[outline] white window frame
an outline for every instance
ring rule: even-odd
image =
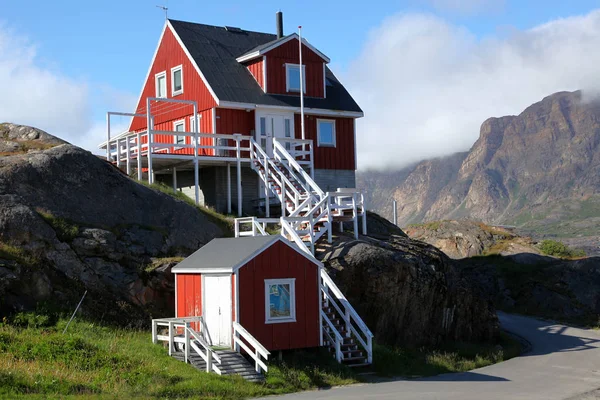
[[[176,135],[175,133],[174,138],[174,144],[177,145],[186,145],[186,136]],[[185,119],[181,119],[173,122],[173,131],[177,133],[177,131],[176,127],[179,125],[183,125],[183,132],[186,132],[186,123],[185,125],[186,120]],[[178,139],[179,137],[183,137],[184,138],[184,142],[182,143],[178,143]]]
[[[167,84],[167,80],[166,71],[158,72],[155,76],[155,96],[158,98],[167,98],[168,96],[167,89],[168,85]],[[160,77],[164,77],[165,83],[165,91],[164,96],[160,96],[159,93],[159,78],[162,78]]]
[[[183,94],[184,90],[184,82],[182,65],[178,65],[178,66],[171,68],[171,79],[172,97],[174,97],[178,95]],[[175,89],[175,82],[174,75],[176,71],[180,71],[181,73],[181,89],[177,91]]]
[[[290,67],[300,67],[300,65],[298,64],[287,63],[285,64],[286,72],[286,90],[287,92],[298,93],[301,91],[300,90],[292,89],[290,87],[290,75],[289,70],[290,72]],[[303,92],[306,93],[306,65],[302,64],[302,79]]]
[[[336,121],[331,119],[317,119],[316,124],[317,122],[317,145],[320,147],[336,147]],[[333,127],[332,134],[333,143],[321,143],[320,132],[320,124],[321,122],[332,123]]]
[[[197,120],[195,119],[193,115],[189,117],[189,132],[193,134],[196,122],[197,121],[199,125],[197,131],[199,133],[200,133],[200,129],[202,114],[197,114]]]
[[[288,278],[284,279],[265,279],[265,324],[284,323],[289,323],[296,322],[296,307],[295,278]],[[270,317],[270,286],[279,284],[280,285],[290,284],[290,317]]]

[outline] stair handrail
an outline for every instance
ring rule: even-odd
[[[261,164],[266,171],[271,167],[276,171],[280,170],[277,166],[267,154],[258,144],[253,138],[250,138],[251,157],[251,161],[255,159]],[[280,187],[283,187],[285,183],[286,190],[281,192],[280,196],[285,192],[296,207],[298,205],[298,198],[302,195],[298,190],[285,175],[281,174],[281,177],[276,176],[279,174],[273,174],[273,180],[279,181]],[[265,176],[259,175],[267,187],[271,186]],[[293,198],[289,191],[290,189],[295,196]],[[253,169],[255,163],[251,162],[251,166]],[[266,166],[264,160],[268,161]],[[279,199],[285,202],[285,199]],[[280,182],[282,178],[284,182]]]
[[[278,150],[286,159],[289,163],[302,177],[312,190],[319,194],[320,198],[325,194],[312,178],[298,163],[289,153],[282,144],[278,142],[276,138],[273,138],[274,153],[276,153],[275,150]]]
[[[260,235],[265,236],[270,235],[266,231],[264,227],[260,222],[265,223],[267,221],[261,221],[256,217],[242,217],[240,218],[235,218],[234,223],[234,237],[253,236],[257,236],[257,230]],[[252,227],[251,231],[240,231],[240,225],[245,223],[250,223]]]
[[[191,326],[191,322],[186,322],[184,326],[185,332],[185,349],[184,347],[185,355],[184,355],[186,364],[190,357],[190,350],[194,350],[206,363],[206,371],[211,372],[213,371],[222,376],[222,370],[216,364],[223,365],[220,357],[210,346]],[[200,349],[196,344],[197,341],[205,350],[205,352]]]
[[[327,330],[323,326],[323,331],[328,337],[331,342],[335,344],[336,360],[339,362],[341,362],[343,358],[343,354],[341,351],[341,343],[343,342],[343,338],[337,329],[333,324],[326,314],[322,309],[320,312],[321,317],[329,327],[333,333],[336,339],[333,339]]]
[[[261,359],[261,355],[266,361],[271,353],[256,339],[244,328],[237,322],[233,321],[233,340],[237,350],[239,353],[239,347],[243,348],[246,352],[255,362],[255,371],[261,374],[261,369],[266,372],[268,371],[268,367],[265,362]],[[243,340],[244,340],[254,347],[254,351],[251,350]]]
[[[285,237],[286,233],[291,237],[292,241],[298,245],[300,249],[304,251],[310,255],[313,256],[311,251],[302,240],[301,238],[294,229],[289,221],[288,222],[289,217],[280,217],[280,221],[282,229],[280,234]]]
[[[354,333],[356,337],[361,343],[367,352],[368,358],[368,362],[372,363],[372,340],[374,336],[362,319],[331,278],[325,269],[321,269],[321,275],[322,285],[321,289],[325,296],[330,297],[329,291],[333,292],[336,298],[341,304],[344,309],[343,311],[339,308],[335,302],[331,302],[346,323],[350,331]],[[352,321],[357,325],[361,332],[359,333],[353,326]],[[366,341],[362,338],[360,333],[364,334]]]

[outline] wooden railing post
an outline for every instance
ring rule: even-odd
[[[345,313],[344,317],[346,325],[346,337],[350,337],[351,335],[351,331],[350,324],[351,326],[350,316],[350,312],[348,308],[344,305],[344,309]]]
[[[336,337],[335,343],[336,359],[340,364],[342,360],[343,359],[343,355],[341,351],[341,344],[339,338]]]
[[[367,236],[367,211],[364,196],[364,195],[361,191],[361,200],[363,213],[362,222],[362,230],[363,235]]]
[[[358,239],[358,215],[356,201],[356,194],[353,194],[352,197],[353,217],[353,221],[354,235],[355,239]]]
[[[286,188],[284,179],[284,175],[282,171],[280,171],[281,191],[280,202],[281,200],[281,216],[286,216]]]
[[[261,373],[261,368],[258,362],[259,358],[260,360],[260,355],[258,349],[255,349],[255,370],[257,373]]]
[[[373,357],[372,342],[372,337],[371,335],[367,335],[367,353],[368,357],[367,360],[370,365],[373,361]]]
[[[234,221],[234,228],[235,236],[236,238],[240,236],[240,223],[236,218]]]
[[[171,356],[173,352],[174,348],[174,324],[173,322],[169,322],[168,326],[169,332],[169,356]]]
[[[191,326],[191,325],[188,321],[185,325],[185,350],[184,348],[185,354],[185,363],[189,363],[190,349],[190,334],[189,330]]]
[[[206,371],[208,372],[212,372],[212,353],[210,348],[207,348],[206,367]]]
[[[265,214],[268,219],[270,216],[270,204],[269,197],[270,199],[269,190],[269,165],[267,155],[265,155],[264,159],[264,163],[265,185]]]
[[[157,336],[157,323],[154,319],[152,322],[152,340],[153,344],[157,344],[158,341]]]

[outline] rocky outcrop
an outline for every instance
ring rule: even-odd
[[[198,209],[161,192],[136,183],[114,167],[88,152],[64,142],[40,130],[4,123],[0,128],[0,139],[14,143],[18,150],[0,157],[0,283],[0,312],[6,313],[21,309],[35,308],[41,301],[69,307],[87,288],[89,292],[87,304],[95,316],[119,314],[121,307],[133,307],[138,311],[120,314],[147,319],[147,312],[162,316],[172,314],[173,286],[168,262],[161,266],[161,259],[189,254],[223,232]]]
[[[322,242],[319,246],[318,257],[324,262],[329,273],[371,329],[379,342],[390,345],[409,346],[434,345],[446,340],[477,341],[491,340],[498,332],[498,321],[491,303],[477,294],[471,283],[460,276],[450,259],[434,247],[393,233],[386,241],[363,235],[357,240],[344,236],[337,236],[332,246]]]
[[[505,257],[499,256],[461,260],[457,265],[462,273],[477,285],[480,294],[486,297],[502,310],[576,322],[592,326],[600,326],[600,258],[596,257],[577,260],[562,260],[531,254],[518,254]]]
[[[397,172],[401,182],[387,179],[393,187],[372,192],[369,204],[389,220],[392,216],[390,205],[393,198],[398,201],[399,226],[430,221],[465,218],[482,221],[489,224],[515,225],[522,229],[565,237],[598,236],[597,228],[600,224],[600,99],[585,99],[580,91],[556,93],[529,107],[519,115],[488,119],[482,125],[479,138],[469,152],[434,160],[427,160],[410,169],[409,174],[405,169]],[[360,173],[357,182],[372,182],[377,173]],[[394,176],[388,170],[385,176]]]
[[[500,227],[495,227],[472,221],[464,220],[451,220],[447,221],[436,221],[420,224],[410,225],[404,230],[413,239],[429,243],[442,251],[451,258],[458,259],[477,256],[485,254],[497,254],[506,255],[524,253],[540,254],[539,250],[535,247],[533,241],[527,237],[522,237],[507,229]]]

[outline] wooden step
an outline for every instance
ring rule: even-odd
[[[254,382],[263,382],[265,377],[261,374],[256,372],[253,365],[242,355],[232,350],[221,350],[216,352],[222,361],[220,365],[215,362],[215,364],[221,371],[222,375],[240,375],[245,379]],[[200,355],[192,351],[188,359],[191,365],[201,371],[206,371],[206,363]],[[185,355],[183,352],[176,352],[171,355],[180,361],[184,361]]]

